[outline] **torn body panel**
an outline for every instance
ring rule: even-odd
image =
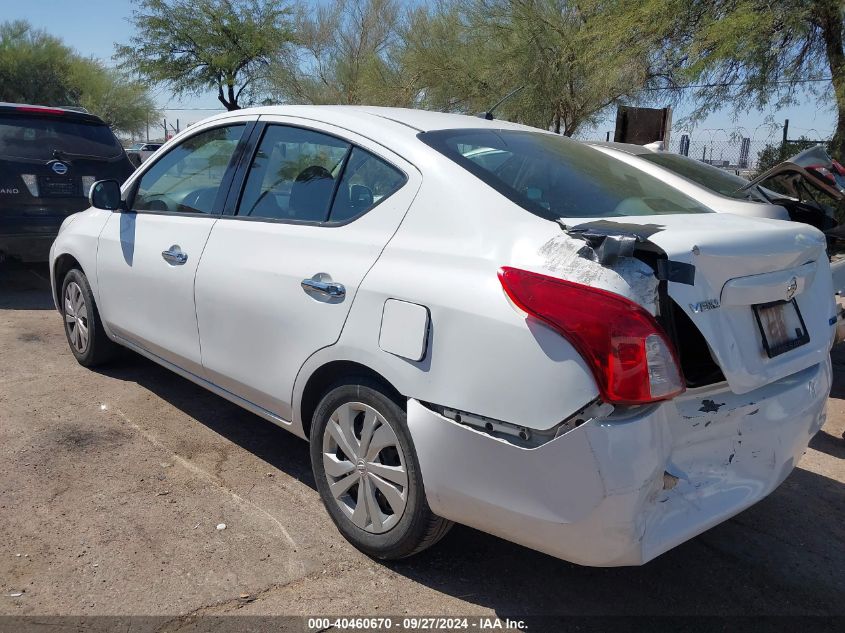
[[[826,398],[831,379],[830,360],[741,396],[733,393],[724,385],[695,390],[671,401],[589,421],[536,448],[524,448],[448,419],[411,399],[408,406],[408,423],[419,458],[427,497],[434,513],[583,566],[640,565],[745,509],[773,491],[793,469],[812,436],[824,422]],[[703,401],[721,403],[716,412],[712,406],[701,410]]]
[[[542,268],[554,275],[573,282],[614,292],[627,298],[642,306],[653,315],[657,314],[657,295],[658,281],[652,269],[646,264],[633,256],[635,246],[633,238],[629,236],[622,236],[618,239],[610,237],[604,240],[598,251],[586,240],[563,233],[548,240],[540,249],[538,253],[542,259]],[[603,255],[611,251],[615,254],[610,259],[603,259]]]
[[[654,217],[629,217],[620,222],[605,220],[570,225],[567,234],[585,236],[587,241],[598,234],[627,243],[634,236],[634,257],[618,258],[617,262],[635,262],[652,273],[657,290],[658,312],[683,358],[687,339],[676,335],[672,303],[684,313],[683,320],[693,323],[694,331],[686,327],[686,335],[702,336],[708,350],[698,353],[710,355],[735,393],[744,393],[818,363],[826,356],[834,339],[836,314],[824,236],[813,227],[721,214],[708,216],[665,216],[657,223]],[[763,324],[755,315],[765,304],[794,301],[795,319],[801,325],[788,354],[774,355]],[[583,260],[595,265],[588,250]],[[695,381],[687,386],[712,383]]]

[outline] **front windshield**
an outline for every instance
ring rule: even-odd
[[[742,190],[750,184],[748,180],[724,170],[686,156],[664,152],[657,153],[637,154],[638,158],[648,161],[666,169],[718,194],[738,199],[748,199],[750,196],[759,201],[766,202],[765,198],[758,192],[754,190]]]
[[[461,166],[514,202],[531,212],[549,219],[698,213],[711,211],[686,195],[642,171],[576,141],[548,133],[513,130],[500,130],[480,128],[432,131],[419,134],[421,140]]]

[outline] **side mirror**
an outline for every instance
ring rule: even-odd
[[[114,211],[122,208],[121,192],[119,183],[114,179],[96,181],[91,187],[89,194],[89,201],[92,207],[105,210]]]

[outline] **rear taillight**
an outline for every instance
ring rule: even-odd
[[[639,305],[617,294],[545,275],[503,266],[499,271],[499,278],[507,295],[518,308],[547,324],[566,338],[578,350],[592,370],[603,399],[608,402],[620,404],[642,404],[670,398],[684,391],[685,387],[673,347],[655,318]]]
[[[39,197],[39,189],[36,175],[32,174],[22,174],[21,177],[27,188],[31,196],[35,197]]]
[[[90,190],[97,178],[93,176],[81,176],[82,192],[83,196],[87,198],[89,196]]]

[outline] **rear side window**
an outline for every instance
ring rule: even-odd
[[[54,158],[54,151],[63,152],[71,158],[76,155],[89,156],[100,158],[115,158],[121,155],[123,150],[109,127],[103,124],[75,120],[71,118],[64,120],[59,116],[52,117],[11,115],[0,115],[0,156],[42,160],[47,161]]]
[[[466,169],[500,193],[529,211],[547,219],[697,213],[711,211],[686,195],[644,172],[580,143],[557,135],[517,130],[466,129],[426,132],[419,135],[421,140]]]
[[[346,165],[331,209],[330,222],[346,222],[365,213],[399,189],[406,181],[405,174],[383,160],[356,146],[352,151]]]
[[[238,209],[239,216],[297,222],[320,223],[340,223],[347,222],[367,212],[402,186],[406,179],[403,173],[380,158],[344,140],[312,130],[282,125],[270,125],[266,129],[249,171]]]

